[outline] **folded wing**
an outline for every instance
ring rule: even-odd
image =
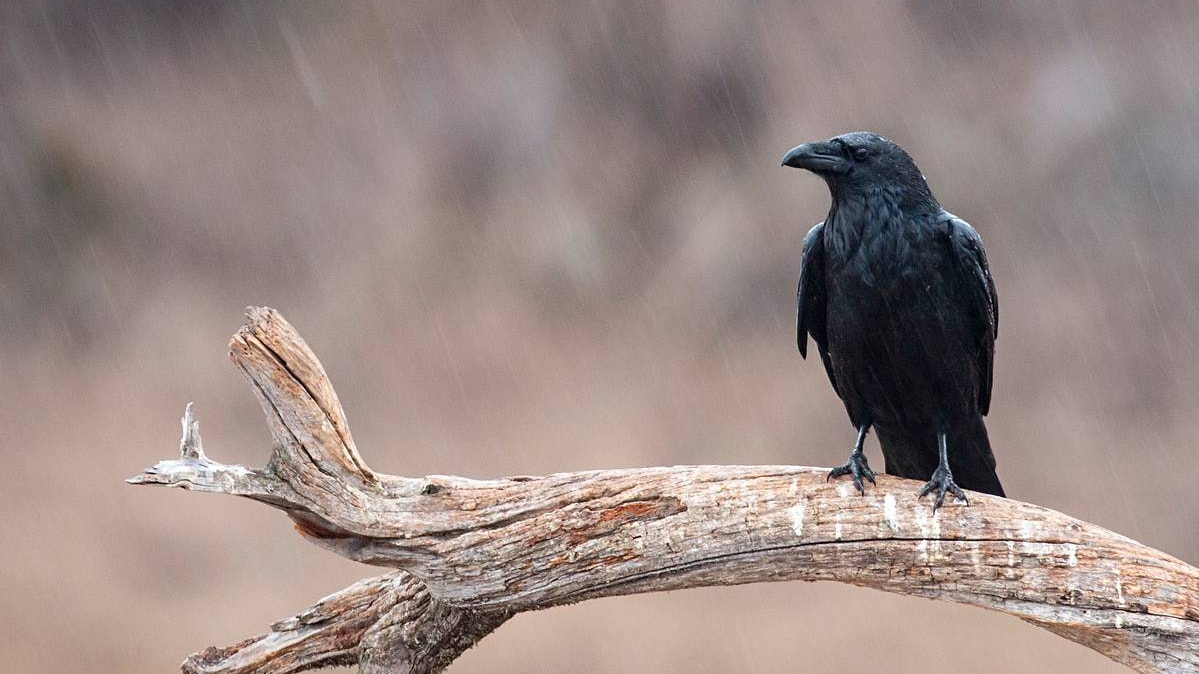
[[[797,294],[797,345],[800,353],[806,360],[807,352],[807,342],[809,334],[816,344],[829,379],[835,391],[841,396],[829,358],[827,346],[827,296],[825,284],[824,253],[825,249],[823,237],[824,222],[813,227],[804,238],[802,250],[801,269]]]

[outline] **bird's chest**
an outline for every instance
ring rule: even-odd
[[[856,361],[877,363],[881,359],[909,359],[905,351],[918,342],[938,342],[947,330],[946,317],[952,303],[948,290],[952,280],[944,243],[935,237],[935,232],[900,226],[876,227],[872,230],[868,226],[850,230],[843,240],[830,246],[826,269],[828,332],[834,352]]]
[[[897,221],[844,223],[833,232],[826,269],[826,280],[831,294],[852,294],[857,302],[885,302],[894,297],[920,293],[939,283],[944,273],[945,261],[943,248],[931,233],[898,220]]]

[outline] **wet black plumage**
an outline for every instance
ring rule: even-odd
[[[843,402],[859,436],[847,465],[834,469],[829,476],[851,475],[858,490],[863,490],[862,478],[873,481],[873,474],[861,450],[867,432],[873,427],[880,438],[887,474],[929,481],[921,495],[934,492],[938,508],[947,492],[966,499],[958,487],[1003,496],[983,418],[990,406],[994,349],[998,326],[998,301],[981,239],[971,225],[942,209],[910,156],[895,143],[872,133],[858,132],[796,147],[785,155],[783,165],[806,169],[824,178],[833,197],[829,214],[804,239],[798,295],[797,339],[800,352],[806,358],[809,335],[814,341],[834,389]]]

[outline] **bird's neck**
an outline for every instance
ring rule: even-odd
[[[922,193],[914,193],[896,189],[871,187],[867,189],[852,190],[833,190],[832,205],[825,223],[843,250],[856,249],[862,240],[890,236],[898,236],[910,228],[933,222],[941,207],[926,188]]]
[[[864,186],[851,184],[847,186],[830,182],[829,186],[834,209],[857,210],[867,213],[873,211],[895,212],[910,218],[917,218],[925,215],[937,213],[942,209],[924,179],[919,179],[898,181],[882,185],[874,184]]]

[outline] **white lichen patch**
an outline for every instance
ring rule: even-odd
[[[940,519],[940,510],[933,512],[930,528],[933,551],[935,555],[941,555],[942,549]]]
[[[898,516],[895,496],[888,492],[884,497],[883,506],[884,514],[884,521],[888,528],[893,532],[897,532],[899,528]]]
[[[1067,556],[1067,564],[1071,567],[1075,567],[1078,565],[1077,550],[1077,544],[1066,544]]]
[[[915,512],[914,522],[916,527],[920,533],[922,537],[926,539],[930,536],[930,532],[927,514],[923,508],[917,508]]]
[[[792,529],[797,536],[802,536],[803,532],[806,504],[803,500],[796,505],[786,510]]]
[[[798,475],[792,479],[787,493],[789,497],[794,497],[798,492]]]
[[[1033,523],[1027,520],[1022,520],[1020,523],[1020,538],[1025,541],[1035,538],[1035,530],[1036,528]]]
[[[932,513],[931,520],[925,508],[917,508],[915,511],[914,522],[923,539],[918,549],[924,556],[922,561],[928,562],[928,551],[931,547],[934,558],[940,556],[942,550],[940,520],[939,521],[940,511]]]
[[[923,508],[917,508],[915,512],[914,523],[917,529],[921,533],[921,538],[916,547],[918,555],[919,562],[925,565],[929,564],[930,560],[928,552],[928,539],[931,533],[927,514]]]
[[[1053,556],[1058,552],[1057,545],[1036,540],[1042,537],[1041,530],[1034,522],[1025,520],[1020,523],[1021,552],[1026,556],[1037,557]]]
[[[1021,543],[1022,551],[1025,555],[1038,558],[1053,557],[1060,552],[1056,544],[1037,541],[1026,541]]]

